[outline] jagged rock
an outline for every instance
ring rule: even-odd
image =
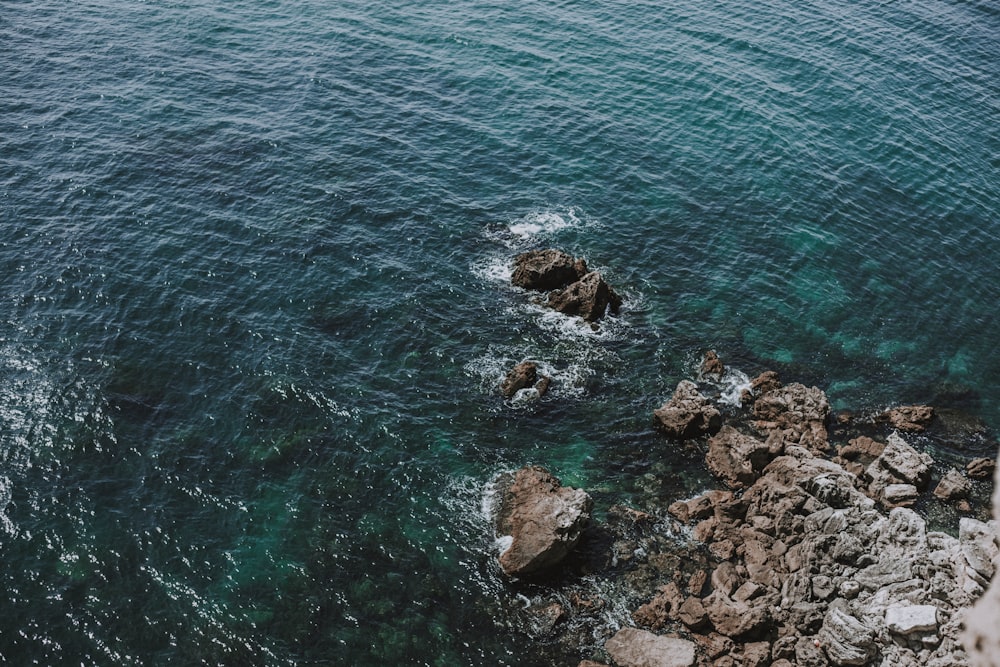
[[[957,470],[953,468],[946,473],[933,492],[934,496],[942,500],[947,501],[956,500],[967,497],[971,488],[971,482]]]
[[[520,390],[530,387],[534,387],[539,397],[545,394],[550,384],[550,379],[545,376],[540,376],[537,371],[537,363],[529,361],[524,361],[514,366],[508,373],[501,385],[501,391],[505,398],[511,398]]]
[[[889,484],[884,489],[882,495],[883,501],[887,507],[909,506],[915,503],[919,494],[916,486],[909,484]]]
[[[696,663],[696,647],[693,642],[677,638],[662,636],[634,628],[623,628],[605,643],[605,649],[619,667],[693,667]]]
[[[668,584],[660,587],[656,596],[647,603],[642,605],[632,614],[633,620],[638,624],[656,630],[666,627],[671,620],[675,617],[685,597],[673,581]]]
[[[931,605],[896,604],[886,608],[885,623],[889,631],[897,634],[907,636],[917,633],[936,633],[938,628],[938,607]]]
[[[849,441],[848,445],[838,448],[838,455],[843,458],[852,461],[856,460],[862,457],[870,459],[876,458],[882,454],[886,445],[866,436],[860,436]]]
[[[751,381],[751,391],[754,396],[761,396],[771,391],[779,389],[782,385],[778,375],[775,371],[765,371]]]
[[[577,667],[610,667],[604,663],[599,663],[594,661],[588,660],[584,660],[579,663]]]
[[[773,457],[767,444],[751,436],[746,435],[727,425],[722,428],[717,435],[710,438],[706,462],[709,469],[713,474],[721,478],[732,488],[742,488],[752,485],[760,473]]]
[[[917,433],[924,431],[934,416],[934,407],[920,405],[902,406],[888,410],[880,415],[881,419],[889,422],[893,428],[906,432]]]
[[[996,622],[1000,615],[1000,576],[991,583],[986,592],[967,615],[965,620],[966,630],[962,638],[963,643],[968,653],[971,667],[998,667],[1000,663],[1000,625]],[[993,499],[993,527],[1000,521],[1000,474],[995,473]],[[994,537],[1000,541],[1000,531],[994,529]]]
[[[546,291],[560,288],[578,280],[587,273],[586,264],[583,259],[575,259],[570,255],[556,249],[535,250],[520,254],[514,260],[514,269],[511,279],[512,284],[523,288]]]
[[[1000,551],[996,530],[986,523],[971,518],[963,517],[959,523],[959,541],[963,555],[971,568],[988,582],[995,572],[995,563]]]
[[[699,598],[691,596],[687,598],[680,606],[677,614],[680,621],[693,630],[697,630],[703,628],[708,622],[708,616],[702,602]]]
[[[825,423],[830,411],[830,407],[825,393],[815,387],[808,388],[799,383],[793,383],[769,391],[758,398],[753,405],[754,427],[770,436],[779,437],[787,444],[799,445],[814,452],[823,452],[829,448]]]
[[[852,615],[837,607],[832,607],[826,615],[818,637],[830,661],[835,665],[865,665],[875,653],[874,631]]]
[[[654,411],[654,417],[657,427],[670,437],[683,440],[718,432],[722,424],[722,416],[718,409],[706,398],[698,392],[697,385],[687,380],[682,380],[678,385],[671,399],[661,407]]]
[[[500,567],[509,576],[522,576],[531,574],[552,566],[564,558],[576,544],[589,519],[593,503],[589,495],[584,491],[561,486],[560,481],[540,466],[527,466],[517,471],[508,484],[501,482],[502,491],[497,517],[497,535],[510,538],[510,544],[499,556]]]
[[[716,590],[701,602],[715,630],[721,634],[739,640],[744,640],[753,638],[766,628],[771,621],[771,613],[768,604],[751,604],[734,600],[720,590]]]
[[[876,498],[882,497],[887,486],[900,483],[913,485],[919,490],[926,486],[930,478],[931,466],[934,462],[929,455],[919,452],[903,440],[895,431],[889,437],[885,448],[881,455],[871,463],[865,471],[864,476],[868,484],[869,493]]]
[[[710,350],[705,353],[700,370],[701,376],[713,376],[717,379],[721,378],[725,369],[715,350]]]
[[[622,303],[621,298],[604,280],[599,272],[593,271],[585,275],[577,281],[572,283],[563,289],[550,293],[548,303],[550,307],[564,314],[578,316],[589,322],[595,322],[604,316],[607,310],[616,315]]]
[[[985,479],[990,477],[993,473],[996,466],[996,462],[988,458],[977,458],[968,463],[966,469],[968,476],[973,479]]]

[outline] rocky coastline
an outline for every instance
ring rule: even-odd
[[[644,507],[612,506],[596,521],[594,502],[584,489],[569,489],[541,465],[526,466],[495,481],[493,496],[498,565],[518,603],[500,612],[510,626],[549,646],[564,664],[591,667],[609,666],[818,667],[829,665],[935,666],[988,665],[980,655],[997,641],[996,622],[969,623],[971,641],[961,641],[972,606],[983,597],[994,576],[1000,545],[1000,526],[989,515],[988,498],[995,466],[992,458],[972,457],[963,468],[938,464],[919,445],[926,432],[962,437],[961,432],[929,406],[899,406],[869,417],[833,413],[822,389],[782,381],[775,372],[763,372],[745,386],[736,409],[723,409],[704,388],[725,373],[724,358],[709,350],[696,377],[680,381],[671,397],[650,415],[664,446],[700,453],[716,484],[697,496]],[[546,304],[594,324],[621,306],[621,297],[581,260],[554,249],[515,257],[514,285],[548,293]],[[518,391],[545,393],[531,363],[523,362],[504,380],[503,396],[509,398]],[[945,531],[929,524],[929,513],[941,509],[958,524]]]

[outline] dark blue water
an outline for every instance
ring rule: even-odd
[[[637,500],[634,474],[671,458],[649,417],[709,347],[747,374],[767,368],[825,389],[836,407],[870,412],[896,402],[932,402],[970,412],[1000,427],[996,308],[1000,295],[1000,13],[991,2],[515,2],[94,2],[0,2],[0,626],[0,658],[11,664],[388,665],[539,664],[524,636],[495,621],[494,606],[511,594],[492,563],[492,539],[481,506],[483,487],[498,471],[536,462],[593,493],[599,508]],[[513,254],[551,244],[583,256],[625,295],[624,312],[595,332],[538,308],[506,281]],[[556,378],[552,392],[538,403],[505,404],[494,390],[507,365],[535,358]],[[703,480],[677,462],[679,491],[693,491]]]

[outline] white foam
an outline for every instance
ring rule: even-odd
[[[539,236],[549,236],[563,229],[578,226],[581,222],[572,208],[562,212],[550,211],[533,212],[510,224],[508,228],[511,234],[523,239]]]
[[[495,541],[495,545],[499,553],[502,554],[508,550],[511,546],[513,542],[513,536],[498,536]]]
[[[721,388],[719,399],[720,403],[737,407],[741,407],[743,393],[751,389],[751,380],[747,374],[737,369],[727,367],[725,370],[720,382]]]
[[[512,258],[507,254],[494,255],[478,260],[472,264],[471,271],[474,276],[483,281],[489,283],[498,283],[511,286],[512,268]]]

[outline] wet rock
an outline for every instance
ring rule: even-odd
[[[671,399],[661,407],[654,411],[654,417],[657,428],[670,437],[681,440],[689,439],[718,432],[722,424],[722,415],[709,400],[699,393],[696,385],[692,382],[683,379],[678,385]]]
[[[766,371],[755,377],[751,382],[751,391],[754,396],[761,396],[767,393],[781,388],[782,384],[776,371]]]
[[[515,257],[514,268],[511,279],[512,284],[527,289],[547,291],[560,288],[578,280],[587,273],[586,264],[583,259],[575,259],[570,255],[556,249],[528,251]]]
[[[931,406],[919,405],[913,406],[901,406],[888,410],[879,417],[883,420],[888,422],[896,429],[906,432],[915,433],[923,432],[934,417],[934,410]]]
[[[717,380],[721,378],[725,369],[723,364],[714,350],[710,350],[705,353],[700,370],[701,376],[714,376]]]
[[[732,488],[736,489],[750,486],[773,457],[767,443],[742,433],[727,424],[718,433],[710,439],[706,462],[709,469],[713,474],[721,478]]]
[[[587,492],[562,486],[558,479],[542,467],[528,466],[517,471],[510,480],[502,480],[499,485],[502,491],[497,516],[497,534],[509,540],[509,546],[500,554],[499,563],[505,574],[516,577],[532,574],[556,564],[563,559],[577,543],[589,520],[593,503]]]
[[[534,386],[539,396],[544,395],[548,388],[550,379],[537,373],[538,368],[536,362],[524,361],[514,366],[508,373],[501,385],[501,391],[505,398],[512,398],[519,390]]]
[[[968,497],[971,487],[971,482],[957,470],[952,467],[945,475],[933,491],[934,496],[942,500],[947,501],[957,500]]]
[[[563,289],[549,293],[548,306],[566,315],[578,316],[589,322],[595,322],[600,319],[609,311],[614,314],[618,312],[622,303],[622,299],[604,280],[599,272],[594,271],[586,274],[579,280],[572,283]]]
[[[996,466],[996,462],[988,458],[978,458],[969,462],[966,468],[968,476],[973,479],[986,479],[993,475],[994,470]]]
[[[696,663],[696,647],[693,642],[682,639],[657,635],[646,631],[634,628],[623,628],[605,643],[605,649],[618,667],[693,667]]]

